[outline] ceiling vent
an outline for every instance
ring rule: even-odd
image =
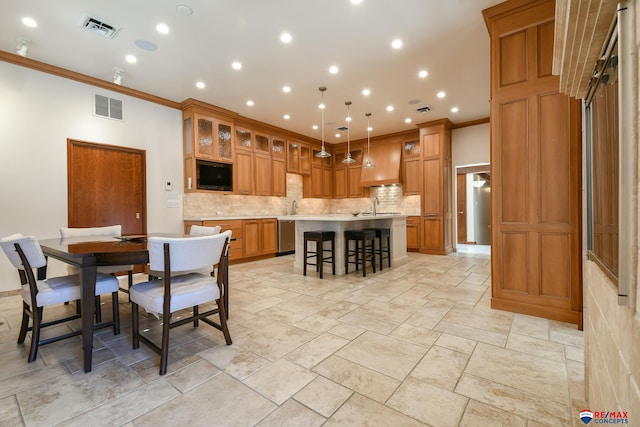
[[[100,36],[112,39],[116,36],[120,29],[120,28],[114,25],[105,22],[99,19],[92,17],[88,15],[84,15],[80,23],[81,26],[87,30]]]
[[[348,129],[349,128],[345,126],[341,126],[336,129],[341,132],[346,132]]]
[[[94,99],[94,114],[97,116],[119,120],[123,120],[123,101],[118,99],[112,98],[106,96],[95,94]]]
[[[427,106],[423,106],[416,109],[417,112],[422,113],[428,112],[431,111],[432,107],[429,105],[425,105]]]

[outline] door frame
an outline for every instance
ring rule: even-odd
[[[463,174],[465,175],[469,173],[491,173],[491,167],[490,163],[486,163],[482,164],[478,164],[465,166],[456,166],[456,189],[455,187],[456,195],[456,204],[455,209],[456,215],[455,229],[456,241],[457,243],[458,225],[458,217],[457,213],[459,210],[457,202],[458,194],[458,190],[457,179],[458,175]],[[475,242],[465,242],[465,244],[475,244]],[[466,217],[466,207],[465,209],[465,219]]]

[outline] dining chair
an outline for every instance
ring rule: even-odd
[[[97,236],[104,237],[121,237],[122,225],[111,225],[113,226],[93,227],[84,227],[80,228],[72,227],[60,227],[60,234],[62,238],[76,238]],[[98,272],[105,274],[109,274],[114,275],[119,272],[127,271],[128,284],[128,288],[120,288],[121,291],[128,293],[133,281],[133,265],[112,265],[108,266],[98,266]],[[78,272],[78,268],[71,266],[67,266],[69,274],[74,274]],[[100,311],[97,310],[98,321],[100,321]],[[99,300],[97,300],[98,308],[99,306]]]
[[[221,226],[215,226],[213,227],[196,225],[192,225],[189,234],[192,236],[199,236],[212,235],[219,234],[221,231]]]
[[[222,331],[227,345],[232,344],[227,324],[226,308],[223,299],[228,290],[228,274],[218,274],[216,279],[208,274],[195,271],[218,264],[221,271],[227,271],[228,255],[228,247],[231,236],[231,230],[214,235],[176,238],[160,237],[152,237],[148,238],[149,263],[150,269],[164,272],[161,277],[145,282],[135,284],[131,287],[129,296],[132,304],[132,324],[133,348],[137,349],[141,340],[160,355],[159,375],[165,375],[168,366],[169,333],[171,329],[193,321],[193,327],[198,327],[200,320]],[[162,321],[162,332],[160,346],[151,340],[145,331],[140,332],[139,306],[149,313],[156,314]],[[186,318],[182,315],[172,322],[172,313],[189,308],[193,310]],[[215,302],[217,307],[200,312],[199,305]],[[218,313],[219,324],[208,318]]]
[[[0,246],[12,264],[18,271],[20,277],[23,306],[22,320],[18,340],[19,345],[24,342],[28,331],[32,331],[31,344],[27,362],[32,362],[36,359],[39,346],[82,334],[82,330],[76,330],[62,335],[40,340],[41,328],[58,324],[80,318],[82,314],[77,312],[70,316],[49,321],[43,323],[43,307],[81,299],[80,274],[46,278],[47,259],[44,255],[35,237],[16,234],[0,239]],[[118,335],[120,331],[118,304],[118,280],[112,276],[98,273],[96,277],[96,295],[111,294],[113,307],[113,321],[99,324],[99,328],[113,325],[114,335]],[[32,321],[33,326],[29,327],[29,317]],[[33,269],[37,269],[37,278],[34,274]]]

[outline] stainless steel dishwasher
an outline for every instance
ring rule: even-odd
[[[278,220],[278,251],[277,255],[286,255],[290,254],[295,253],[295,220]]]

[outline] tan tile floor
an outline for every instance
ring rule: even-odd
[[[37,361],[26,364],[26,347],[16,344],[21,304],[19,296],[0,297],[0,425],[51,426],[121,425],[162,426],[193,425],[220,426],[496,426],[580,426],[578,412],[586,406],[583,379],[583,334],[572,325],[490,309],[490,260],[488,255],[463,253],[446,257],[410,254],[407,260],[364,279],[358,274],[320,278],[293,270],[291,256],[231,266],[231,295],[230,329],[234,344],[226,347],[221,333],[205,324],[195,330],[187,325],[173,330],[168,374],[158,376],[158,357],[143,345],[134,352],[130,342],[130,311],[126,295],[121,295],[122,334],[114,337],[109,329],[95,333],[94,370],[87,375],[80,370],[80,340],[76,338],[41,347]],[[158,334],[159,321],[149,316],[145,320],[150,334]],[[109,316],[109,303],[105,297],[104,314]]]

